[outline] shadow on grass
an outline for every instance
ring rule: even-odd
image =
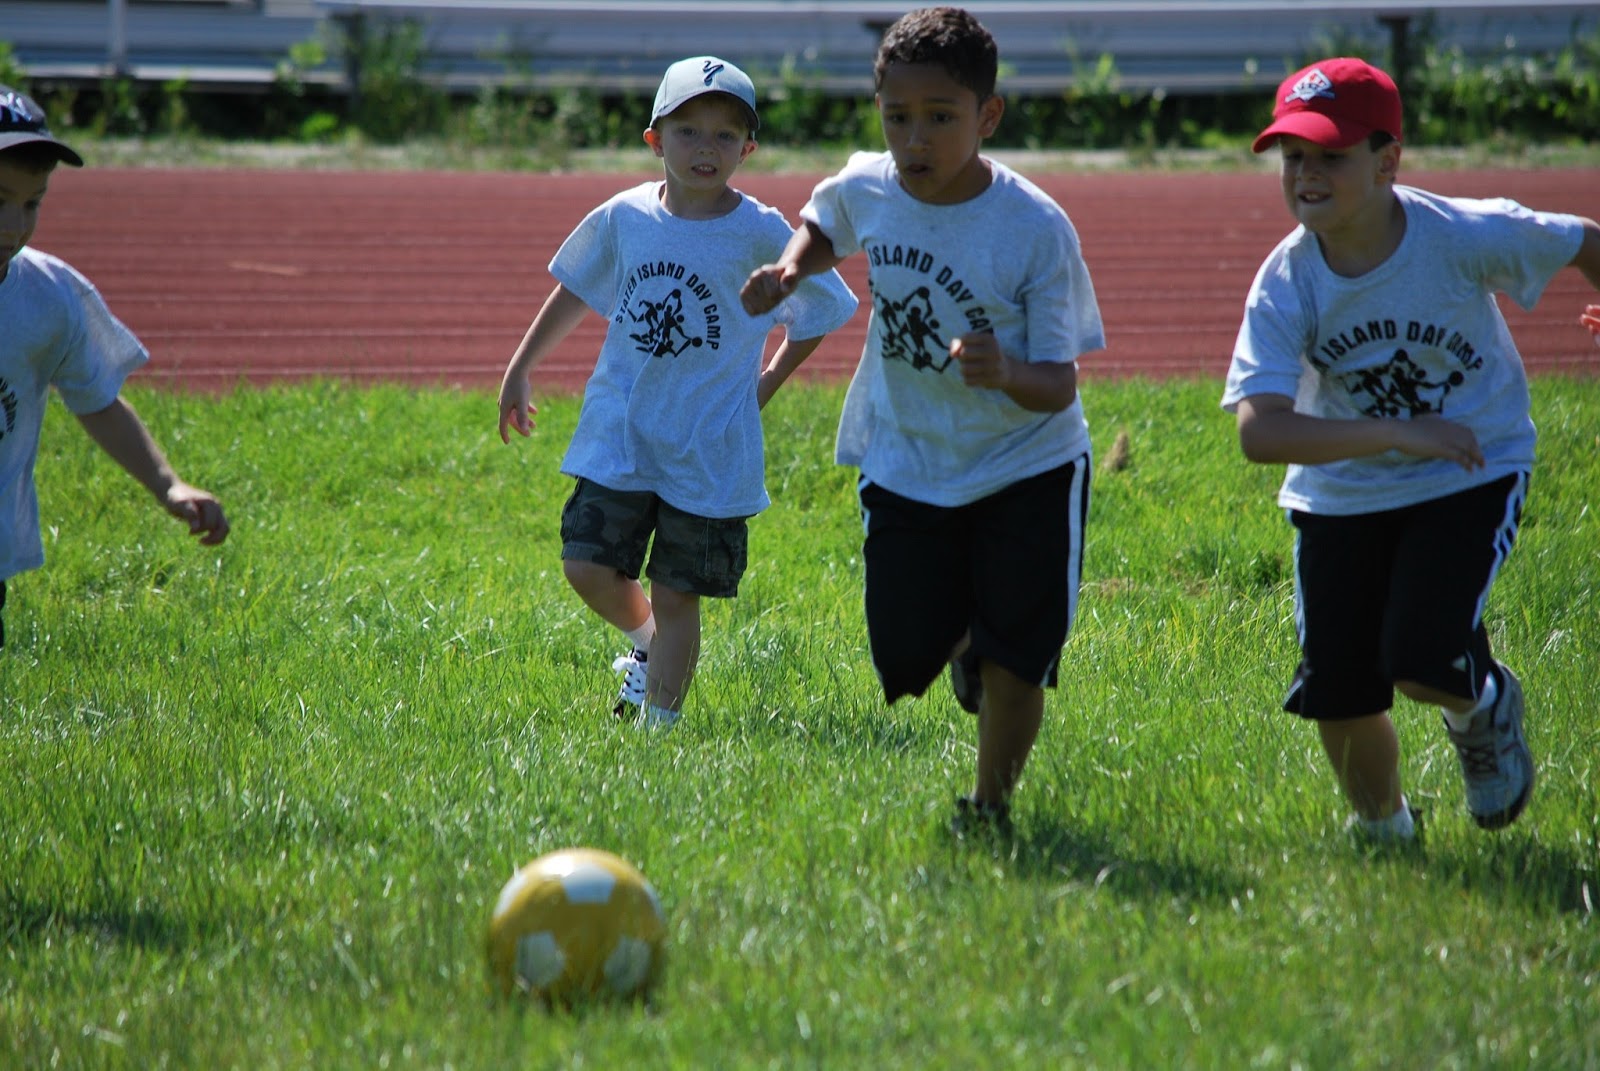
[[[1600,912],[1600,871],[1592,861],[1586,866],[1579,853],[1563,847],[1554,848],[1526,839],[1495,842],[1467,852],[1442,851],[1425,848],[1408,856],[1396,855],[1393,861],[1429,871],[1436,880],[1455,883],[1465,890],[1529,909],[1593,917]]]
[[[1018,877],[1028,879],[1066,879],[1105,889],[1128,900],[1173,899],[1221,902],[1246,893],[1249,885],[1237,874],[1216,866],[1174,856],[1167,858],[1136,857],[1103,832],[1034,818],[1008,841],[988,840],[957,842],[957,850],[992,851],[996,859]]]
[[[76,933],[107,942],[176,952],[194,945],[221,929],[217,920],[182,919],[160,909],[130,904],[100,904],[83,907],[70,907],[34,898],[10,888],[0,891],[0,943],[9,947],[41,941],[52,935]]]

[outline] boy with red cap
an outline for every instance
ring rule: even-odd
[[[1532,794],[1535,767],[1523,734],[1523,689],[1515,674],[1492,657],[1483,613],[1491,586],[1514,541],[1534,459],[1535,436],[1524,369],[1494,296],[1500,290],[1530,308],[1560,268],[1574,266],[1600,291],[1600,225],[1590,218],[1531,210],[1514,202],[1444,197],[1398,183],[1402,130],[1400,94],[1387,74],[1357,59],[1335,58],[1312,63],[1281,83],[1271,124],[1255,139],[1254,150],[1280,149],[1283,198],[1299,226],[1269,254],[1250,289],[1221,404],[1236,415],[1241,446],[1251,462],[1288,465],[1278,498],[1295,530],[1296,621],[1302,655],[1283,708],[1317,723],[1323,747],[1356,814],[1351,827],[1373,841],[1406,841],[1415,836],[1414,816],[1402,789],[1397,736],[1389,714],[1395,692],[1440,708],[1463,773],[1468,811],[1479,826],[1494,830],[1517,820]],[[1600,306],[1589,306],[1581,322],[1600,334]]]

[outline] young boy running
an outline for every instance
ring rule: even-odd
[[[590,212],[559,249],[549,267],[557,283],[509,362],[499,396],[499,435],[532,433],[531,371],[592,309],[609,321],[605,341],[585,390],[578,424],[560,469],[577,480],[561,518],[564,576],[590,609],[625,634],[633,649],[613,664],[625,676],[614,712],[646,727],[669,727],[677,721],[700,653],[700,598],[734,597],[746,566],[748,518],[768,506],[760,409],[827,333],[845,324],[858,301],[836,273],[810,284],[783,313],[753,319],[740,314],[736,295],[751,270],[775,256],[794,232],[781,214],[728,185],[738,167],[756,148],[756,98],[751,80],[733,64],[708,55],[674,62],[662,78],[644,140],[663,163],[665,177],[622,192]],[[768,334],[781,323],[787,335],[764,370],[761,363]],[[651,582],[648,595],[638,579],[642,569]]]
[[[1478,825],[1493,830],[1515,821],[1530,800],[1536,771],[1523,732],[1523,689],[1515,674],[1492,657],[1483,615],[1488,594],[1516,536],[1534,457],[1535,436],[1524,369],[1495,300],[1496,290],[1531,308],[1559,269],[1574,265],[1600,290],[1600,227],[1588,218],[1530,210],[1509,200],[1452,199],[1400,184],[1401,98],[1387,74],[1357,59],[1333,58],[1309,65],[1281,83],[1272,122],[1253,143],[1256,152],[1279,147],[1283,196],[1298,225],[1266,259],[1251,288],[1221,404],[1236,415],[1242,451],[1253,462],[1288,465],[1278,498],[1296,532],[1296,611],[1302,656],[1283,709],[1316,722],[1323,747],[1356,814],[1352,828],[1376,841],[1410,840],[1416,825],[1401,785],[1397,736],[1389,713],[1395,692],[1439,708],[1460,762],[1468,810]]]
[[[856,154],[840,173],[820,183],[802,212],[803,225],[777,262],[754,272],[743,291],[745,309],[759,315],[786,300],[802,280],[860,251],[867,259],[874,305],[866,349],[846,395],[835,459],[860,469],[859,493],[865,528],[865,613],[873,661],[888,702],[924,692],[950,659],[959,701],[978,715],[978,754],[973,789],[957,799],[954,830],[1010,830],[1009,802],[1041,728],[1046,685],[1052,686],[1077,604],[1090,480],[1090,440],[1077,390],[1076,359],[1105,345],[1100,315],[1074,227],[1062,209],[1032,183],[979,151],[1001,120],[1004,100],[995,93],[998,59],[994,39],[970,13],[940,6],[905,14],[884,35],[874,63],[875,97],[889,151]]]
[[[28,246],[39,220],[50,179],[58,163],[81,168],[81,155],[51,135],[42,110],[30,97],[0,84],[0,609],[5,605],[7,579],[44,564],[34,470],[49,392],[52,386],[96,443],[206,545],[222,544],[230,527],[217,497],[180,480],[132,407],[119,396],[126,377],[150,358],[141,342],[111,313],[91,283],[64,261]],[[4,646],[4,628],[0,621],[0,647]]]

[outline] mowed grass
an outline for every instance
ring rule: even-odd
[[[791,386],[768,411],[771,509],[752,523],[752,564],[738,600],[706,604],[702,668],[681,727],[666,737],[637,735],[608,716],[620,639],[585,611],[560,577],[557,526],[568,483],[557,471],[578,402],[544,397],[535,439],[501,446],[490,393],[310,384],[211,396],[130,392],[183,473],[225,497],[235,530],[224,548],[197,547],[53,405],[39,467],[49,564],[12,580],[0,666],[0,1065],[19,1068],[885,1068],[1596,1068],[1600,1050],[1600,380],[1543,378],[1532,384],[1542,452],[1519,544],[1488,610],[1496,650],[1522,674],[1541,781],[1523,821],[1492,835],[1466,817],[1455,758],[1431,709],[1398,707],[1409,793],[1429,810],[1423,850],[1373,856],[1343,835],[1345,811],[1310,729],[1276,709],[1294,661],[1289,528],[1271,499],[1281,471],[1244,463],[1213,381],[1084,384],[1098,454],[1126,429],[1131,463],[1096,476],[1082,611],[1016,804],[1020,837],[1008,852],[952,843],[944,830],[952,798],[970,785],[975,729],[941,681],[921,700],[883,707],[866,651],[853,473],[830,464],[841,387]],[[604,847],[637,863],[660,889],[669,915],[670,965],[654,1004],[553,1013],[489,996],[481,941],[495,895],[517,865],[571,844]]]

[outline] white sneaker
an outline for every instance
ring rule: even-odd
[[[1394,817],[1376,822],[1369,822],[1354,814],[1350,815],[1345,826],[1348,833],[1359,843],[1370,847],[1385,848],[1420,843],[1423,823],[1422,812],[1408,801],[1406,807],[1410,820],[1409,824],[1395,821]]]
[[[646,730],[665,731],[674,727],[680,719],[681,712],[650,704],[641,707],[639,713],[633,723],[636,729]]]
[[[624,674],[618,698],[613,708],[614,716],[622,718],[640,710],[644,703],[647,684],[647,653],[635,648],[630,654],[618,657],[613,663],[613,670]]]
[[[1514,822],[1524,809],[1531,795],[1535,777],[1532,757],[1523,734],[1524,695],[1520,682],[1506,666],[1496,663],[1501,685],[1499,695],[1492,709],[1475,714],[1467,730],[1458,733],[1445,724],[1452,743],[1456,749],[1462,770],[1468,808],[1475,822],[1483,829],[1500,829]]]

